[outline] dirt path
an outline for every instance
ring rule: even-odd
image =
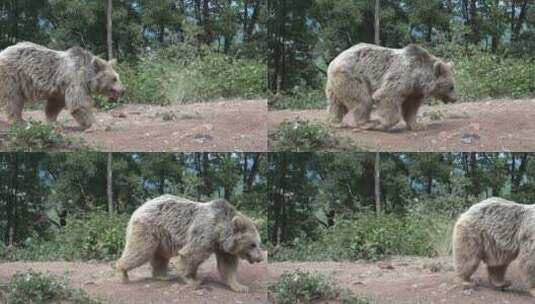
[[[270,264],[270,274],[276,277],[286,271],[293,271],[297,269],[304,271],[318,272],[333,276],[343,286],[350,289],[355,293],[369,299],[371,303],[382,304],[483,304],[533,304],[534,300],[526,291],[517,264],[512,264],[506,276],[513,284],[511,288],[504,292],[491,289],[487,283],[486,270],[481,265],[474,277],[479,286],[474,290],[464,290],[455,284],[455,277],[450,257],[433,259],[404,257],[402,258],[395,258],[388,262],[371,263],[357,262],[353,263],[319,262],[306,262],[300,263],[290,262],[274,263]],[[432,265],[441,271],[435,272],[430,271]]]
[[[221,284],[216,268],[215,257],[200,266],[199,277],[203,279],[203,289],[195,290],[177,279],[173,281],[155,281],[151,279],[150,267],[146,265],[134,270],[130,274],[131,283],[127,284],[121,283],[120,276],[111,268],[110,264],[102,263],[52,262],[19,262],[0,264],[0,281],[8,281],[11,275],[19,271],[24,272],[30,269],[41,272],[49,272],[56,275],[68,277],[71,288],[72,287],[85,289],[90,295],[105,303],[116,304],[166,304],[170,303],[207,304],[211,303],[232,304],[267,303],[265,285],[263,281],[267,273],[267,264],[257,264],[251,265],[245,262],[240,264],[238,275],[238,280],[250,288],[249,294],[240,294],[231,291]]]
[[[267,303],[267,287],[277,281],[280,275],[286,271],[298,270],[321,273],[334,277],[339,284],[368,299],[374,304],[530,304],[535,301],[527,292],[517,264],[512,264],[506,276],[514,284],[506,291],[493,290],[488,283],[485,269],[482,265],[473,277],[479,286],[475,289],[464,290],[455,283],[455,276],[450,257],[439,258],[397,257],[390,260],[376,263],[358,262],[278,262],[251,265],[247,263],[241,263],[238,275],[239,280],[250,287],[250,294],[237,294],[225,288],[221,283],[216,271],[215,259],[211,259],[201,266],[199,274],[203,281],[203,289],[194,290],[178,280],[165,282],[151,280],[149,266],[145,265],[131,272],[131,284],[122,284],[118,275],[107,263],[35,262],[17,262],[0,264],[0,281],[7,281],[14,272],[31,270],[43,272],[48,272],[68,278],[71,286],[85,289],[88,293],[106,303],[128,304],[199,303],[245,304],[252,303]]]
[[[64,110],[58,120],[64,127],[66,133],[74,137],[82,137],[85,142],[94,149],[106,151],[142,152],[159,151],[157,152],[172,151],[184,152],[191,151],[198,152],[202,151],[223,152],[241,151],[262,152],[267,150],[267,102],[263,100],[234,100],[182,105],[161,106],[141,105],[122,105],[110,111],[97,113],[96,117],[99,127],[96,132],[89,133],[81,132],[73,118]],[[23,114],[25,119],[29,118],[44,121],[44,115],[43,110],[27,111]],[[6,115],[2,114],[0,121],[7,122]]]
[[[407,131],[404,127],[404,123],[400,123],[395,129],[389,132],[367,131],[354,132],[350,129],[336,129],[335,133],[341,137],[348,138],[350,142],[364,149],[371,150],[404,152],[417,151],[533,151],[535,147],[535,99],[526,99],[522,100],[497,100],[434,106],[424,106],[419,113],[419,122],[425,125],[424,129],[416,131]],[[327,117],[325,110],[298,111],[282,110],[284,111],[271,111],[268,115],[268,123],[270,130],[275,128],[286,119],[292,121],[298,118],[306,120],[325,122]],[[345,122],[351,123],[350,118],[346,116]]]

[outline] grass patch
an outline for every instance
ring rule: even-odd
[[[65,135],[53,125],[33,120],[29,120],[24,123],[15,123],[11,125],[4,137],[4,141],[1,144],[3,150],[29,152],[47,150],[62,150],[81,149],[83,146],[81,139],[74,139]]]
[[[328,126],[322,123],[311,122],[307,120],[299,120],[294,121],[284,121],[275,131],[270,131],[269,138],[270,151],[284,151],[299,152],[317,150],[326,150],[339,148],[344,145],[341,141]]]
[[[0,285],[0,302],[8,304],[46,303],[61,303],[84,304],[98,304],[99,302],[91,298],[84,290],[71,288],[65,280],[52,275],[45,274],[38,272],[29,271],[25,273],[16,273],[6,285]]]
[[[359,304],[366,304],[370,302],[352,294],[349,290],[339,287],[332,278],[316,273],[298,271],[292,272],[285,272],[275,284],[268,287],[269,293],[274,303],[280,304],[311,303],[317,303],[323,301],[335,301],[336,303]]]

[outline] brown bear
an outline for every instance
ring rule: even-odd
[[[455,89],[451,63],[445,63],[430,54],[427,50],[415,45],[410,45],[402,49],[392,49],[364,43],[360,43],[346,50],[336,57],[329,65],[326,92],[329,103],[328,111],[332,122],[336,124],[341,123],[344,116],[349,112],[353,115],[357,129],[364,129],[387,130],[394,126],[403,118],[409,130],[417,128],[416,120],[417,112],[425,99],[431,96],[450,103],[457,99]],[[377,119],[371,119],[371,111],[376,108]]]
[[[239,258],[244,259],[251,263],[258,263],[263,261],[264,257],[258,232],[253,222],[224,200],[217,200],[207,203],[194,202],[180,197],[169,195],[163,195],[145,203],[136,210],[132,215],[127,228],[125,248],[120,259],[116,262],[116,269],[122,273],[124,282],[128,281],[128,271],[150,261],[153,271],[153,277],[158,279],[166,278],[169,260],[174,256],[178,257],[177,269],[185,281],[197,288],[200,284],[196,278],[197,268],[215,252],[218,270],[225,284],[235,292],[247,292],[248,288],[237,282],[236,275]]]
[[[501,198],[489,198],[473,206],[459,217],[454,228],[453,239],[453,249],[455,266],[458,277],[465,287],[472,287],[471,275],[476,271],[481,261],[486,264],[490,283],[496,288],[503,289],[510,286],[510,282],[505,280],[505,275],[508,265],[514,260],[518,258],[521,269],[526,277],[530,293],[535,296],[535,206],[518,204]]]
[[[117,74],[112,67],[114,61],[108,62],[99,58],[79,47],[74,47],[66,51],[55,51],[33,43],[23,42],[7,48],[0,53],[0,106],[6,108],[10,122],[22,121],[22,111],[25,103],[45,99],[46,103],[45,109],[46,117],[49,122],[55,122],[62,109],[66,107],[83,129],[90,128],[94,121],[92,110],[92,95],[97,94],[105,96],[112,100],[117,100],[125,90]]]

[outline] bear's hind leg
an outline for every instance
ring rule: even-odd
[[[359,74],[355,74],[353,71],[349,71],[344,67],[339,66],[329,72],[326,90],[326,94],[329,100],[329,111],[332,123],[341,123],[345,115],[350,111],[355,119],[354,123],[358,126],[368,122],[373,102],[370,91],[370,84],[368,79]]]
[[[225,284],[232,290],[236,292],[243,293],[248,293],[249,290],[248,287],[243,285],[238,282],[236,277],[238,265],[238,257],[222,252],[217,252],[216,254],[217,264],[218,270],[221,277]]]
[[[46,117],[48,122],[51,123],[55,123],[59,114],[65,106],[65,99],[59,96],[49,97],[46,103],[45,110]]]
[[[464,287],[473,287],[474,285],[471,280],[471,276],[477,269],[481,261],[479,246],[475,240],[470,237],[465,230],[464,226],[457,224],[455,227],[453,239],[453,252],[456,272],[459,280],[460,280]]]
[[[489,276],[489,280],[492,286],[498,289],[502,290],[511,286],[511,282],[505,280],[505,275],[508,265],[492,266],[487,265],[487,271]]]
[[[116,262],[116,269],[122,273],[123,282],[128,282],[128,271],[140,266],[152,259],[159,242],[154,236],[154,235],[149,227],[135,222],[130,229],[127,229],[127,238],[125,248],[120,259]]]

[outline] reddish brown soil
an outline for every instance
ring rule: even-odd
[[[535,301],[526,291],[518,266],[513,263],[507,274],[507,279],[511,280],[514,285],[506,291],[500,291],[492,289],[487,282],[486,271],[482,265],[474,277],[479,286],[475,289],[464,290],[455,283],[455,277],[450,257],[430,259],[422,258],[402,257],[404,258],[395,258],[387,262],[372,263],[356,262],[352,263],[320,262],[306,262],[300,263],[290,262],[274,263],[270,264],[270,273],[276,277],[286,271],[292,271],[299,269],[303,271],[318,272],[332,276],[343,286],[350,289],[356,294],[368,299],[371,303],[384,304],[431,304],[435,303],[454,304],[531,304]],[[430,269],[432,265],[438,266],[439,272],[432,272]]]
[[[201,289],[196,290],[177,279],[169,281],[156,281],[151,279],[150,267],[146,265],[134,270],[130,274],[131,283],[125,284],[121,283],[120,275],[111,268],[110,264],[102,263],[54,262],[19,262],[0,264],[0,281],[6,281],[17,271],[23,272],[30,269],[34,271],[45,272],[67,277],[71,287],[82,288],[95,298],[105,303],[116,304],[136,304],[201,303],[229,303],[233,304],[266,303],[265,277],[268,276],[266,263],[250,265],[246,262],[240,264],[238,279],[242,284],[249,286],[249,294],[241,294],[233,292],[222,285],[216,269],[215,258],[212,258],[199,268],[199,276],[204,282]]]
[[[219,152],[245,151],[249,152],[262,152],[267,150],[267,102],[263,100],[232,100],[182,105],[159,106],[127,104],[107,112],[100,112],[96,114],[97,126],[97,131],[89,133],[82,132],[72,117],[65,111],[61,113],[58,121],[60,125],[64,126],[64,132],[74,137],[81,137],[93,150],[135,152],[166,152],[170,151],[179,152],[198,152],[202,151]],[[45,121],[43,110],[25,111],[24,118]],[[2,113],[0,117],[0,121],[6,122],[6,116]]]
[[[507,279],[512,282],[512,287],[505,291],[494,290],[488,283],[484,266],[481,266],[474,276],[478,288],[465,290],[456,284],[451,257],[439,258],[396,257],[390,260],[376,263],[358,262],[279,262],[250,265],[241,262],[238,276],[240,281],[250,287],[250,293],[246,295],[232,292],[222,285],[216,271],[215,260],[211,259],[202,266],[199,273],[204,282],[202,290],[194,290],[179,280],[165,281],[155,281],[150,278],[150,267],[146,265],[131,272],[131,284],[121,284],[119,275],[107,263],[35,262],[17,262],[0,264],[0,281],[7,281],[14,272],[30,270],[48,272],[68,278],[71,286],[84,289],[91,295],[105,303],[129,304],[154,303],[224,303],[240,304],[251,303],[267,303],[267,287],[277,281],[282,272],[298,270],[321,273],[335,278],[339,284],[375,304],[531,304],[535,301],[526,291],[526,287],[517,264],[513,263],[507,272]]]
[[[350,128],[339,128],[334,131],[339,137],[346,138],[353,144],[364,149],[374,151],[394,151],[398,152],[425,151],[535,151],[535,99],[525,99],[523,100],[499,100],[432,106],[424,106],[420,111],[419,120],[425,127],[416,131],[407,131],[403,122],[389,132],[371,131],[360,131],[356,132]],[[325,110],[296,111],[285,110],[281,111],[270,111],[268,115],[268,123],[270,130],[274,129],[285,120],[293,121],[298,118],[306,120],[326,122],[327,114]],[[351,125],[351,117],[346,116],[345,122]]]

